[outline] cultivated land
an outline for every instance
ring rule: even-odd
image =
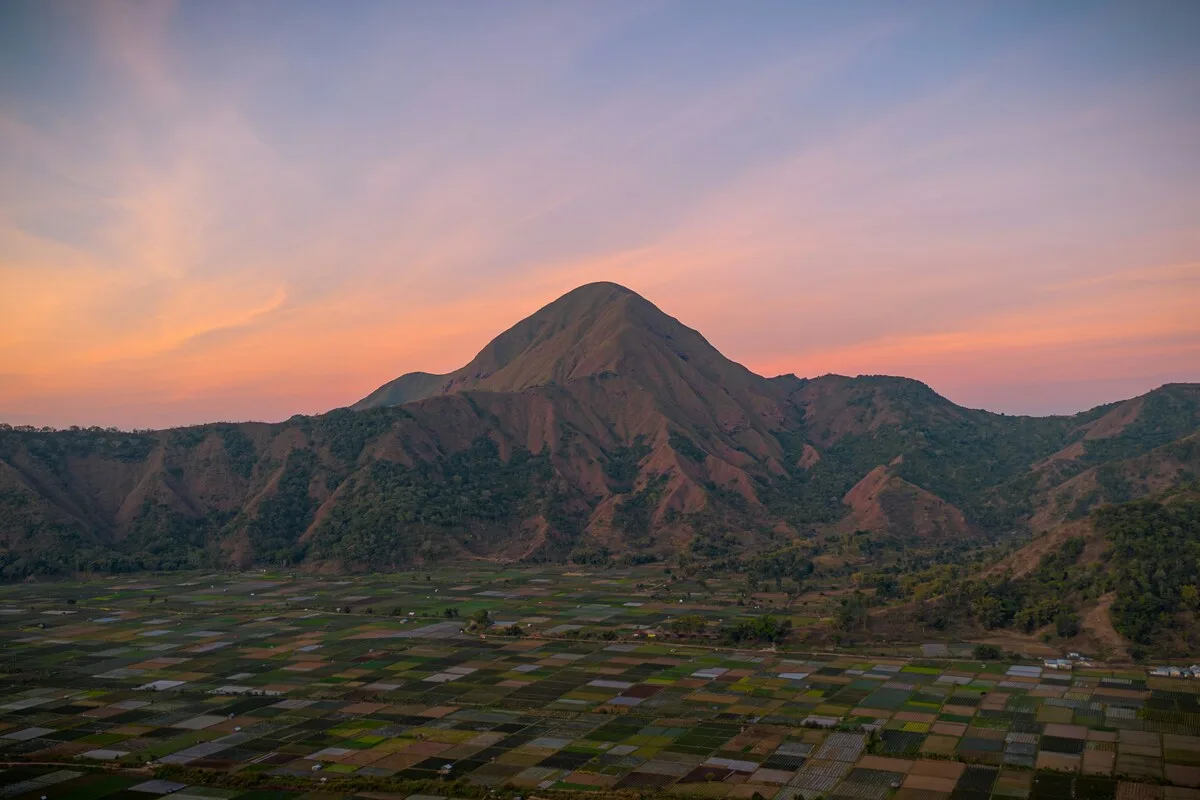
[[[670,620],[694,614],[727,625],[762,614],[768,604],[799,628],[836,612],[836,596],[803,595],[790,603],[762,594],[738,606],[732,585],[670,583],[661,566],[566,570],[562,565],[505,569],[485,565],[380,576],[322,577],[275,572],[144,575],[0,587],[0,797],[148,798],[174,790],[174,797],[247,798],[287,797],[532,796],[678,796],[793,798],[1200,798],[1200,762],[1200,681],[1148,678],[1141,668],[1041,671],[1038,663],[969,661],[970,646],[950,642],[842,653],[725,647],[670,638]],[[484,635],[462,630],[485,609],[494,623]],[[516,624],[524,636],[497,635]]]

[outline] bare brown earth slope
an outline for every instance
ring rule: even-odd
[[[275,423],[221,423],[150,432],[0,428],[0,567],[7,576],[85,568],[112,569],[258,563],[321,563],[347,567],[390,568],[449,558],[545,559],[673,556],[683,551],[707,558],[774,547],[827,530],[874,529],[913,546],[1011,536],[1117,499],[1104,491],[1113,464],[1136,464],[1137,476],[1120,485],[1121,500],[1189,477],[1200,423],[1200,386],[1172,384],[1131,401],[1065,417],[1013,417],[959,407],[917,381],[885,376],[761,377],[721,355],[703,336],[624,287],[602,282],[578,288],[496,337],[467,366],[446,375],[415,373],[396,379],[347,409]]]

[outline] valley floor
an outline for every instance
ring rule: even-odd
[[[831,597],[763,598],[738,606],[714,587],[672,581],[662,568],[599,569],[475,566],[389,575],[324,577],[278,573],[140,575],[0,586],[0,797],[187,798],[358,797],[567,795],[804,798],[1200,798],[1200,681],[1148,677],[1144,669],[1092,668],[1060,673],[1031,662],[972,661],[968,644],[937,642],[866,652],[807,653],[680,642],[669,636],[671,618],[701,615],[727,624],[764,613],[771,606],[801,629],[831,612]],[[485,611],[490,625],[483,634],[471,628]]]

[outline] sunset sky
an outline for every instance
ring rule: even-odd
[[[1071,412],[1141,393],[1165,382],[1200,380],[1200,2],[701,2],[605,1],[489,2],[7,2],[0,4],[0,422],[158,427],[213,420],[275,419],[347,405],[402,372],[459,368],[495,334],[576,285],[603,279],[625,284],[705,335],[728,356],[763,374],[886,373],[917,377],[960,404],[1013,413]]]

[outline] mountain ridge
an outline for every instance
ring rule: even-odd
[[[1081,513],[1118,495],[1075,491],[1092,474],[1120,474],[1129,458],[1158,477],[1149,482],[1126,478],[1125,497],[1186,480],[1189,458],[1159,448],[1185,446],[1200,427],[1200,385],[1170,384],[1141,396],[1065,417],[1012,417],[958,406],[919,381],[888,376],[762,377],[722,355],[699,333],[623,286],[598,282],[571,291],[498,335],[461,369],[442,375],[412,372],[387,383],[351,407],[277,423],[218,423],[158,431],[0,429],[0,571],[9,576],[84,567],[101,569],[275,563],[387,569],[449,558],[564,560],[572,558],[720,558],[790,546],[820,547],[822,539],[868,529],[898,548],[970,547],[1037,529],[1047,510],[1069,502]]]

